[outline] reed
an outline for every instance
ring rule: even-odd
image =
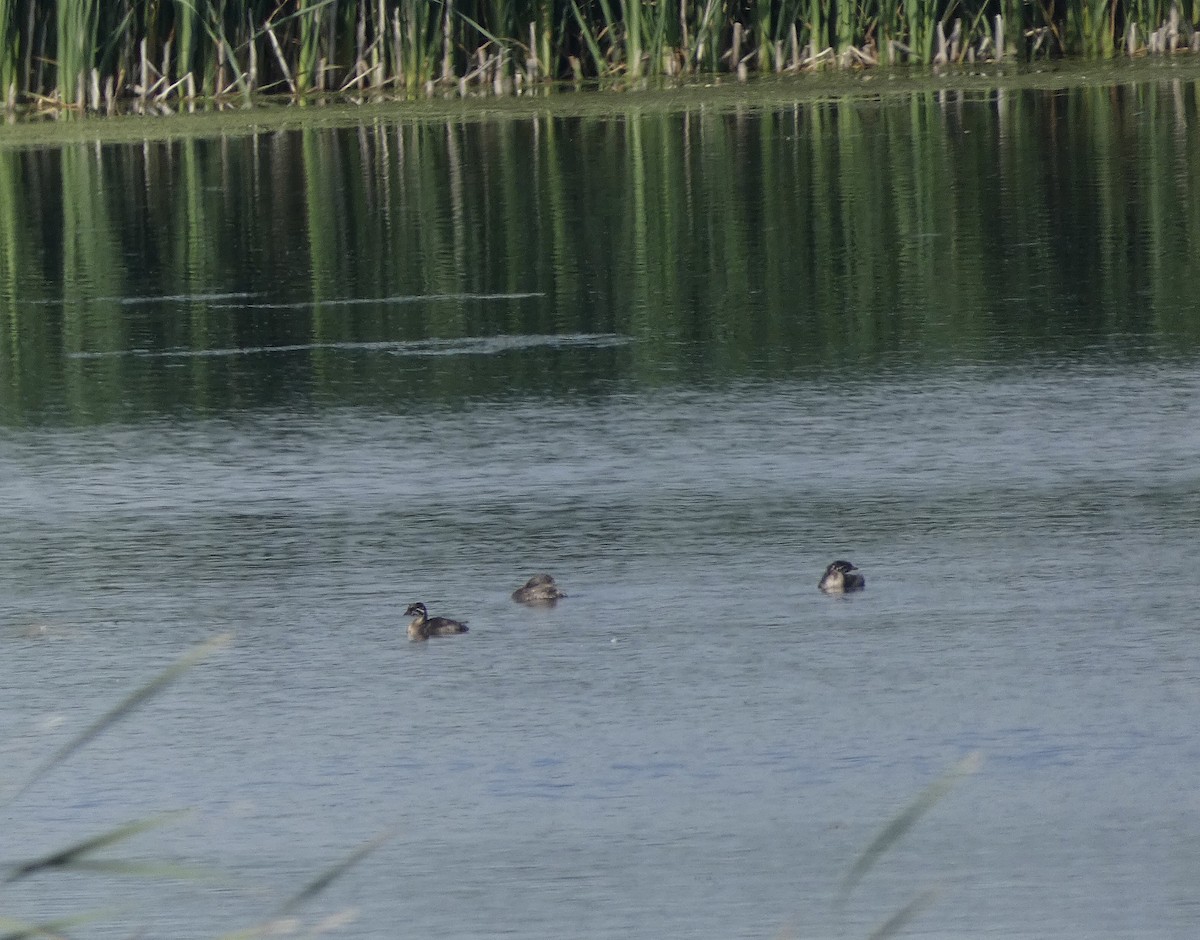
[[[19,63],[19,37],[15,21],[17,6],[16,0],[0,0],[0,101],[5,102],[8,107],[12,107],[16,100]]]
[[[934,36],[938,21],[936,0],[904,0],[906,35],[909,58],[922,63],[931,61]]]
[[[595,79],[636,82],[648,77],[727,73],[737,75],[905,62],[931,64],[1073,55],[1100,57],[1200,51],[1200,0],[1076,0],[1030,3],[1013,0],[655,0],[0,0],[0,99],[8,109],[23,105],[111,110],[121,98],[147,109],[202,97],[219,103],[232,94],[280,91],[299,97],[332,92],[416,95],[527,92],[536,82]]]
[[[98,0],[60,0],[55,9],[57,61],[57,97],[69,104],[83,105],[85,96],[85,82],[96,58],[97,52],[96,36],[99,18]]]

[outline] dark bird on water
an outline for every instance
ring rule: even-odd
[[[846,593],[865,589],[865,578],[851,562],[844,560],[836,560],[829,565],[819,583],[820,590],[826,593]]]
[[[410,640],[426,640],[432,636],[443,636],[459,634],[469,632],[466,623],[443,617],[429,617],[425,604],[418,602],[410,605],[405,611],[405,615],[415,617],[408,625],[407,633]]]
[[[534,605],[550,605],[567,596],[558,587],[551,575],[543,573],[532,576],[524,585],[513,592],[511,596],[514,601],[525,604]]]

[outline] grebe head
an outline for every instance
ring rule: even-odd
[[[821,590],[830,593],[838,593],[859,590],[865,587],[865,578],[851,562],[840,559],[831,563],[826,570],[818,585]]]

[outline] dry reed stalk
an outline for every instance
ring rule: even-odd
[[[451,42],[452,31],[451,24],[451,16],[453,4],[453,0],[446,0],[443,10],[443,44],[441,74],[442,81],[448,83],[453,82],[453,52]],[[533,24],[531,24],[531,48],[533,48]]]
[[[1036,57],[1045,41],[1049,31],[1045,28],[1037,28],[1030,31],[1035,38],[1035,41],[1030,53],[1031,59]]]
[[[134,88],[140,99],[144,102],[149,84],[149,65],[147,57],[146,40],[144,36],[139,43],[140,61],[140,84]]]
[[[506,76],[507,70],[507,49],[502,47],[499,53],[498,64],[493,77],[493,93],[499,96],[505,93],[507,86]]]
[[[185,83],[186,76],[179,79],[175,82],[167,86],[156,96],[155,101],[160,103],[165,101],[173,92]],[[160,83],[164,80],[160,79]]]
[[[406,83],[406,73],[408,65],[403,54],[403,32],[399,17],[399,9],[393,11],[392,26],[392,41],[393,57],[397,71],[397,85],[403,87]]]
[[[936,52],[933,58],[934,65],[943,65],[947,63],[949,58],[947,47],[947,43],[943,23],[939,20],[936,25],[935,31],[936,43]]]
[[[826,47],[823,51],[812,53],[803,63],[803,68],[814,68],[822,64],[827,60],[835,58],[834,50],[830,47]]]
[[[534,82],[537,78],[540,71],[540,65],[537,55],[536,32],[536,24],[530,21],[529,26],[529,53],[526,60],[527,77],[530,83]]]
[[[878,64],[877,58],[871,55],[864,50],[853,46],[849,46],[848,50],[857,61],[863,66],[872,67]]]
[[[143,102],[147,99],[155,95],[160,85],[164,85],[166,81],[164,76],[159,76],[150,86],[146,88],[144,93],[139,97]]]
[[[268,23],[264,28],[270,42],[274,51],[283,76],[293,95],[297,93],[297,88],[287,64],[286,60],[274,31],[273,26]]]
[[[356,68],[350,75],[346,82],[338,89],[339,94],[344,94],[352,90],[361,90],[361,88],[364,76],[361,68],[364,64],[359,60],[356,64]]]
[[[258,65],[256,36],[249,11],[247,14],[249,27],[247,82],[249,92],[253,92],[258,86]]]

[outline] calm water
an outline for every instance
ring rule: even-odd
[[[209,937],[257,922],[312,878],[385,829],[396,834],[296,916],[358,937],[862,936],[928,887],[939,893],[907,930],[924,937],[1193,937],[1199,916],[1200,615],[1195,604],[1200,506],[1200,304],[1189,281],[1200,208],[1193,190],[1196,87],[1165,83],[965,99],[931,97],[748,111],[424,127],[399,124],[176,145],[0,152],[0,180],[21,208],[0,211],[1,283],[0,498],[0,780],[10,794],[55,749],[193,645],[230,630],[234,642],[4,805],[4,861],[24,860],[149,813],[190,807],[193,813],[104,854],[203,867],[215,881],[51,873],[4,889],[5,913],[43,918],[105,908],[87,935]],[[952,764],[978,751],[983,765],[878,861],[843,905],[837,884],[885,823]],[[468,636],[410,645],[401,611],[414,599],[471,623]],[[571,594],[552,611],[518,608],[508,592],[544,568]],[[869,577],[862,595],[825,598],[814,584],[832,558],[851,557]]]

